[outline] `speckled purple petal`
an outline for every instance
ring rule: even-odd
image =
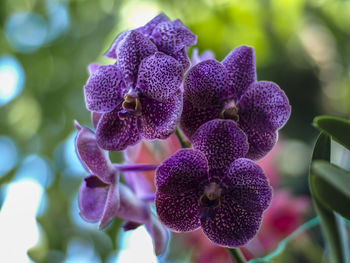
[[[91,222],[95,222],[99,221],[102,216],[104,209],[106,200],[108,195],[109,185],[104,183],[95,176],[92,175],[85,178],[80,188],[79,193],[79,201],[80,215],[87,221]]]
[[[190,69],[185,79],[184,84],[184,98],[190,101],[195,106],[199,108],[204,108],[220,104],[228,97],[227,72],[223,65],[215,60],[206,60],[196,65]]]
[[[97,127],[96,134],[97,142],[100,147],[106,150],[115,151],[120,151],[124,150],[127,146],[136,144],[141,138],[139,132],[138,125],[138,121],[136,117],[129,117],[124,120],[120,120],[118,117],[118,112],[121,108],[117,107],[114,111],[104,114],[100,120]]]
[[[239,46],[230,52],[222,62],[222,63],[228,71],[230,92],[230,97],[237,101],[238,101],[245,90],[252,82],[256,81],[256,70],[254,50],[253,48],[245,46]]]
[[[245,124],[260,130],[275,130],[280,128],[288,121],[291,111],[288,99],[283,90],[281,90],[277,84],[269,81],[259,81],[259,82],[252,83],[242,96],[238,104],[240,118],[244,119]]]
[[[152,238],[154,250],[157,257],[158,256],[163,254],[166,252],[170,238],[170,234],[169,234],[167,229],[162,225],[156,216],[152,214],[150,220],[145,225],[146,228],[148,233],[149,233]]]
[[[253,128],[251,124],[246,125],[243,121],[244,120],[240,120],[239,125],[243,131],[244,131],[247,136],[249,145],[249,150],[247,154],[246,155],[247,158],[254,160],[258,160],[265,156],[273,147],[277,141],[278,137],[278,133],[277,131],[273,131],[259,130],[259,127],[254,127]]]
[[[156,196],[155,203],[157,214],[161,222],[167,227],[173,231],[181,232],[192,231],[196,229],[200,226],[199,217],[199,204],[200,192],[183,195],[169,195],[158,192],[157,191]]]
[[[180,125],[181,129],[184,133],[190,140],[199,127],[203,124],[209,121],[214,119],[219,118],[220,114],[222,110],[223,104],[220,104],[215,106],[204,108],[198,108],[192,105],[190,101],[184,99],[183,110],[180,120]]]
[[[244,245],[255,236],[260,226],[262,218],[262,211],[252,211],[246,210],[242,207],[233,199],[228,195],[221,196],[221,205],[215,209],[215,217],[211,219],[203,217],[200,221],[204,234],[213,242],[221,246],[234,247],[239,247]]]
[[[264,211],[269,205],[271,201],[272,195],[272,190],[269,184],[268,180],[263,171],[259,166],[249,159],[243,158],[237,159],[231,164],[226,177],[223,178],[222,183],[227,188],[227,194],[231,196],[241,207],[248,211]]]
[[[184,26],[182,24],[179,20],[173,20],[175,21],[165,22],[159,23],[154,29],[151,36],[154,42],[160,51],[170,54],[178,51],[184,47],[189,46],[196,44],[197,37],[190,30]]]
[[[108,58],[115,59],[117,58],[116,51],[116,49],[119,44],[125,37],[128,33],[130,31],[124,31],[117,36],[108,50],[105,54],[104,56]]]
[[[134,193],[126,186],[122,184],[119,184],[120,198],[120,205],[119,209],[116,214],[116,217],[131,221],[138,223],[147,223],[150,218],[150,210],[146,202],[142,201],[136,197]]]
[[[172,57],[165,54],[161,52],[156,52],[156,53],[146,58],[141,62],[138,75],[137,86],[141,93],[146,96],[155,99],[159,101],[163,101],[168,99],[179,91],[183,76],[183,72],[181,64],[177,60]]]
[[[108,152],[104,151],[97,145],[96,138],[95,134],[90,130],[86,128],[81,126],[76,122],[76,126],[78,129],[78,134],[75,141],[75,145],[78,156],[85,167],[90,173],[95,175],[101,180],[106,183],[111,183],[116,173],[116,169],[112,165],[110,161],[108,156]]]
[[[226,172],[230,164],[236,159],[245,156],[248,151],[248,147],[247,137],[234,121],[230,120],[223,120],[215,119],[204,124],[199,128],[192,138],[192,144],[194,149],[203,152],[207,158],[210,171],[210,178],[216,177],[219,181]]]
[[[104,66],[99,66],[89,78],[84,88],[86,106],[88,110],[98,112],[108,112],[112,110],[119,104],[120,104],[126,91],[126,88],[121,71],[114,65],[106,65]]]
[[[182,93],[178,92],[177,94],[165,101],[161,102],[145,97],[141,99],[142,109],[142,114],[140,118],[140,132],[143,137],[150,140],[155,139],[164,139],[170,136],[175,130],[179,121],[180,115],[181,115],[183,102],[182,101]]]
[[[193,66],[201,62],[206,60],[215,59],[215,56],[213,52],[209,50],[204,51],[200,56],[197,48],[194,48],[192,52],[192,56],[191,61],[192,59],[192,64]]]
[[[110,185],[105,204],[104,210],[98,227],[101,229],[107,226],[115,215],[119,209],[120,205],[120,201],[119,184],[117,184],[119,181],[119,174],[118,176],[115,182],[114,182]]]
[[[176,59],[181,65],[183,70],[183,73],[185,73],[188,69],[189,68],[191,63],[189,58],[187,54],[186,47],[185,47],[180,50],[174,53],[169,54]]]
[[[161,13],[155,17],[150,21],[146,24],[144,26],[140,27],[137,29],[136,30],[142,33],[146,36],[150,36],[152,33],[154,29],[159,23],[164,22],[170,22],[169,18],[165,15],[165,14]]]
[[[157,192],[168,195],[175,195],[177,196],[200,192],[208,181],[208,164],[206,158],[202,152],[190,149],[181,149],[164,161],[157,169],[155,181],[157,189]]]
[[[139,32],[132,30],[133,31],[128,31],[124,38],[120,42],[117,47],[116,51],[117,61],[116,63],[120,68],[123,73],[124,78],[127,83],[128,87],[136,84],[137,76],[140,64],[143,59],[153,54],[157,51],[157,48],[152,41]]]

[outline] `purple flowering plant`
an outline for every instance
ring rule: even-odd
[[[76,152],[89,174],[82,183],[79,193],[80,214],[88,222],[99,222],[99,228],[104,228],[115,217],[126,220],[123,226],[126,232],[144,224],[152,237],[157,256],[165,252],[169,239],[167,229],[179,232],[186,232],[201,228],[206,236],[215,244],[232,248],[243,246],[256,235],[261,223],[263,214],[271,202],[272,191],[267,178],[262,170],[254,161],[264,156],[271,150],[277,139],[277,132],[289,119],[291,108],[286,95],[275,83],[267,81],[257,81],[253,48],[243,46],[235,48],[221,63],[214,59],[214,53],[207,52],[200,56],[195,49],[191,68],[186,48],[196,43],[196,36],[178,20],[171,21],[163,14],[159,14],[144,26],[123,32],[117,36],[105,56],[116,60],[114,64],[108,65],[91,64],[88,68],[90,75],[84,88],[86,107],[92,114],[92,123],[96,132],[75,123],[78,133],[76,140]],[[108,156],[108,151],[123,151],[143,140],[165,139],[175,132],[184,147],[188,146],[178,128],[178,124],[191,143],[190,149],[181,149],[158,165],[132,164],[127,160],[122,164],[112,164]],[[156,192],[143,199],[134,185],[138,172],[156,170]],[[125,177],[125,184],[118,182],[121,174]],[[153,202],[156,209],[156,216],[152,211]]]

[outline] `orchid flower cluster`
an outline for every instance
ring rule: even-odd
[[[178,20],[170,21],[164,14],[160,14],[142,27],[124,32],[117,36],[105,56],[116,60],[114,64],[108,65],[91,64],[89,68],[90,76],[84,88],[86,107],[92,114],[92,122],[96,132],[75,123],[78,133],[76,140],[76,150],[81,161],[90,174],[84,180],[79,193],[80,214],[86,221],[99,222],[99,227],[103,228],[115,217],[126,220],[123,226],[126,231],[144,224],[153,239],[156,255],[164,253],[169,237],[167,229],[178,232],[192,231],[201,227],[206,236],[213,242],[221,246],[234,247],[243,246],[256,235],[262,220],[263,213],[270,204],[272,193],[268,180],[263,171],[254,161],[266,155],[276,143],[278,131],[288,120],[291,110],[288,99],[283,91],[275,83],[267,81],[257,81],[254,52],[251,47],[241,46],[231,51],[223,61],[216,61],[211,51],[199,56],[194,52],[191,65],[186,48],[196,44],[196,36]],[[108,157],[108,151],[123,151],[143,140],[165,139],[175,132],[179,125],[192,148],[180,149],[159,165],[137,164],[112,164]],[[141,198],[131,184],[118,182],[121,173],[155,170],[155,179],[156,191],[153,198]],[[156,215],[151,209],[154,200]]]

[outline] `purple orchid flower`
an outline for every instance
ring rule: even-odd
[[[161,222],[171,230],[181,232],[192,231],[201,227],[205,235],[214,243],[222,246],[237,247],[244,245],[255,236],[261,223],[263,211],[268,207],[271,200],[272,191],[267,178],[260,167],[250,160],[242,157],[248,152],[248,145],[246,136],[233,120],[213,120],[203,124],[200,128],[192,137],[193,149],[184,149],[180,150],[170,157],[156,170],[156,209]]]
[[[173,133],[179,121],[183,103],[182,90],[181,85],[185,70],[189,67],[189,61],[186,52],[186,47],[195,44],[197,38],[177,20],[171,21],[162,14],[152,20],[143,27],[133,30],[126,31],[117,37],[106,56],[118,59],[114,65],[99,66],[95,64],[89,65],[90,76],[84,88],[86,106],[88,110],[100,114],[95,116],[97,142],[101,148],[114,151],[121,151],[130,145],[134,145],[142,139],[165,139]]]
[[[158,219],[152,212],[148,202],[140,199],[135,194],[128,186],[119,183],[119,172],[155,170],[155,165],[113,165],[108,158],[108,153],[102,149],[97,144],[95,134],[90,130],[82,126],[76,122],[75,125],[78,130],[78,134],[76,138],[76,151],[83,165],[91,174],[84,179],[79,191],[79,207],[82,218],[89,222],[99,222],[99,228],[105,228],[114,217],[117,217],[126,220],[128,226],[123,227],[126,231],[132,229],[131,224],[135,227],[144,224],[152,238],[156,255],[160,255],[165,252],[169,241],[169,236],[166,229],[160,223]]]
[[[246,157],[254,160],[258,160],[267,154],[272,148],[276,142],[278,135],[277,131],[284,126],[290,116],[291,108],[287,97],[277,84],[267,81],[257,81],[254,52],[253,48],[245,46],[240,46],[235,49],[221,62],[207,58],[194,66],[188,72],[184,84],[184,107],[180,122],[180,126],[187,137],[191,140],[198,128],[204,123],[213,119],[229,119],[234,120],[247,136],[249,144],[249,150]]]
[[[118,59],[119,49],[118,45],[123,46],[122,42],[127,38],[129,34],[137,32],[142,34],[147,39],[151,41],[154,45],[152,48],[162,52],[173,57],[180,62],[183,68],[184,72],[189,68],[190,62],[186,52],[186,47],[196,44],[197,37],[178,20],[170,21],[167,16],[161,13],[155,17],[145,25],[134,30],[126,31],[118,35],[105,55],[107,58]]]

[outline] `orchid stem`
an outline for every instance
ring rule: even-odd
[[[177,127],[176,131],[176,135],[178,139],[181,146],[181,148],[188,148],[190,147],[186,141],[185,141],[179,128]]]
[[[124,172],[137,172],[152,171],[156,169],[157,169],[158,165],[154,164],[114,164],[114,168],[115,166],[119,171]]]
[[[244,257],[239,248],[234,248],[230,249],[230,248],[228,249],[231,256],[235,263],[245,263],[247,262]]]

